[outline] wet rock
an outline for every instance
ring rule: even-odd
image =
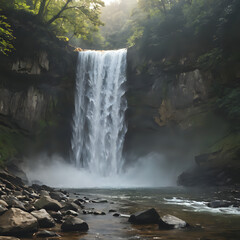
[[[54,199],[58,201],[65,200],[67,199],[65,195],[61,192],[52,192],[50,193],[49,193],[51,198]]]
[[[38,228],[38,223],[36,218],[30,214],[21,210],[22,209],[15,208],[11,208],[6,212],[2,215],[0,217],[0,234],[7,235],[20,235],[29,233],[34,232],[36,232]]]
[[[69,216],[61,226],[62,231],[66,232],[77,231],[81,231],[85,232],[86,231],[89,229],[88,224],[82,220],[76,217],[70,216]]]
[[[55,223],[53,218],[49,215],[45,209],[41,209],[41,210],[31,212],[32,215],[36,218],[37,218],[39,225],[42,228],[50,228],[56,225],[55,224]]]
[[[79,199],[75,199],[77,200],[74,200],[74,203],[78,205],[82,210],[84,207],[83,203],[85,203],[85,200],[84,202]]]
[[[65,212],[64,215],[67,215],[78,216],[78,213],[77,212],[72,210],[69,210]]]
[[[60,211],[56,212],[52,211],[47,212],[51,215],[51,216],[57,223],[61,223],[61,221],[63,217],[61,212]]]
[[[7,211],[8,209],[4,206],[0,205],[0,215],[1,215]]]
[[[161,218],[163,219],[159,219],[158,226],[159,224],[159,229],[177,229],[189,227],[189,224],[184,221],[183,220],[171,215],[166,215]]]
[[[120,213],[114,213],[113,216],[116,217],[120,217]]]
[[[26,209],[23,202],[19,201],[16,197],[12,196],[9,196],[5,198],[5,200],[8,205],[8,206],[22,209],[22,210],[26,211]]]
[[[137,224],[151,224],[158,223],[158,222],[160,218],[159,214],[157,212],[154,208],[144,211],[133,214],[132,214],[128,220],[129,222]]]
[[[57,211],[61,209],[62,207],[62,206],[58,201],[51,198],[47,196],[43,196],[34,203],[34,207],[37,209],[43,209]]]
[[[92,203],[107,203],[109,202],[105,199],[95,199],[97,200],[92,200]]]
[[[41,230],[43,231],[40,231],[35,234],[34,234],[37,238],[41,238],[54,237],[60,237],[60,235],[59,235],[55,232],[45,230]]]
[[[74,203],[69,202],[67,203],[66,204],[63,208],[62,210],[67,211],[68,210],[72,210],[77,212],[78,210],[78,205]]]
[[[91,210],[83,210],[83,214],[86,214],[84,215],[89,214],[93,214],[93,211]]]
[[[41,190],[40,192],[40,196],[45,196],[50,197],[49,192],[45,190]]]
[[[31,212],[36,210],[36,208],[31,204],[27,203],[26,205],[25,203],[25,208],[27,212]]]
[[[110,213],[118,212],[116,210],[112,209],[110,209],[109,212]]]
[[[3,207],[8,207],[8,205],[4,200],[0,200],[0,205],[5,206]]]
[[[106,215],[106,213],[101,211],[94,211],[93,214],[96,215]]]
[[[54,191],[53,188],[49,187],[45,185],[34,184],[30,187],[33,187],[31,188],[38,192],[42,191],[40,190],[45,190],[49,192],[53,192]]]
[[[216,201],[209,202],[207,205],[208,207],[215,208],[228,207],[232,205],[233,205],[230,201],[220,200],[214,200]]]

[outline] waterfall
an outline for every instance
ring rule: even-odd
[[[125,96],[126,70],[126,61],[127,49],[119,49],[121,50],[103,51],[85,51],[79,52],[77,68],[75,102],[75,113],[73,119],[73,135],[71,144],[72,146],[72,160],[78,168],[89,169],[90,172],[105,176],[114,175],[120,173],[123,165],[122,151],[124,142],[124,138],[127,130],[125,122],[125,112],[127,108],[127,102]]]

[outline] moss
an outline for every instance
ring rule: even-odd
[[[10,129],[2,126],[0,126],[0,165],[3,165],[5,161],[14,156],[18,153],[18,151],[15,146],[16,146],[16,142],[18,138],[16,131]]]
[[[209,148],[210,151],[214,152],[219,151],[226,152],[232,149],[240,149],[240,134],[238,131],[237,133],[233,133],[221,139]]]

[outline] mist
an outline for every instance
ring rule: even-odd
[[[135,188],[162,187],[175,186],[176,184],[177,177],[182,170],[173,166],[171,166],[164,156],[157,153],[152,152],[140,158],[129,166],[121,173],[117,175],[109,174],[110,176],[104,177],[91,172],[87,169],[79,169],[75,167],[75,165],[68,163],[61,157],[55,156],[50,157],[44,154],[34,158],[26,159],[25,164],[23,168],[26,173],[28,178],[31,183],[38,181],[44,184],[60,188]]]

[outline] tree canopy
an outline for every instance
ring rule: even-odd
[[[61,36],[64,35],[73,35],[84,39],[88,39],[93,32],[98,30],[98,27],[103,24],[99,18],[101,7],[105,6],[103,0],[2,0],[2,8],[9,8],[22,9],[31,12],[36,15],[42,21],[47,25],[51,25],[57,35]]]

